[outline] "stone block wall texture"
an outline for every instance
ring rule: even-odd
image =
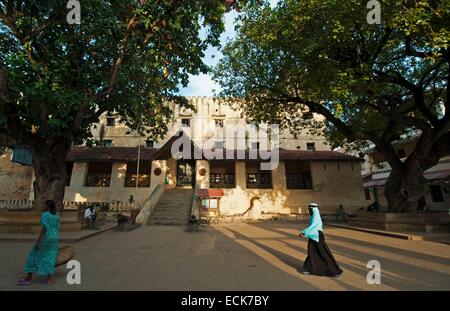
[[[7,150],[9,151],[0,154],[0,200],[23,200],[28,199],[29,194],[32,180],[32,171],[31,167],[18,164],[11,162],[12,150]]]

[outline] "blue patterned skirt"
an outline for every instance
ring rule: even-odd
[[[37,251],[34,246],[32,248],[28,256],[24,269],[26,273],[35,273],[42,276],[50,275],[54,272],[58,254],[58,240],[49,240],[43,239],[40,243],[40,247]]]

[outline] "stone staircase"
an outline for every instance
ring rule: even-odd
[[[189,221],[192,204],[193,194],[193,189],[183,189],[178,188],[174,189],[168,189],[164,191],[151,215],[147,225],[186,225]]]

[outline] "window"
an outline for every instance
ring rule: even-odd
[[[184,119],[181,119],[181,123],[182,127],[190,127],[190,119],[186,118],[182,118]]]
[[[110,139],[105,139],[107,140],[103,140],[103,146],[106,147],[112,147],[113,145],[113,141]]]
[[[310,162],[306,161],[285,161],[286,183],[287,189],[312,189],[312,181],[310,167]]]
[[[150,187],[151,161],[140,160],[139,165],[138,187]],[[127,162],[127,167],[125,179],[125,187],[136,187],[137,173],[137,161]]]
[[[247,186],[248,188],[252,188],[265,189],[272,188],[271,178],[271,174],[269,173],[249,173],[251,174],[247,174]]]
[[[405,149],[401,148],[403,149],[399,149],[397,152],[399,158],[405,158],[406,156],[406,154]]]
[[[210,188],[234,188],[235,184],[235,174],[225,173],[211,173],[210,176]]]
[[[260,170],[260,163],[256,161],[246,162],[246,180],[247,188],[260,189],[268,189],[272,188],[272,178],[271,171],[264,171]]]
[[[70,161],[67,161],[66,164],[66,186],[70,186],[71,177],[73,170],[74,162]]]
[[[228,161],[210,161],[210,188],[235,188],[235,167],[234,162]]]
[[[215,209],[219,208],[219,206],[220,198],[210,197],[212,198],[206,198],[201,200],[201,204],[202,208],[209,209]]]
[[[315,143],[307,143],[307,150],[310,151],[314,151],[316,150],[315,145]]]
[[[106,117],[106,125],[109,126],[115,126],[116,124],[116,118],[114,117]]]
[[[430,190],[432,198],[432,202],[444,202],[443,193],[442,193],[440,185],[431,185],[430,188]]]
[[[364,191],[365,195],[365,199],[367,200],[371,200],[371,196],[370,191],[368,188],[365,188]]]
[[[112,166],[112,162],[90,162],[88,166],[88,170],[86,178],[86,187],[109,187],[110,185],[111,174]]]
[[[155,142],[152,140],[146,140],[146,145],[145,143],[146,148],[152,149],[155,148]]]
[[[221,127],[222,129],[223,125],[223,119],[215,119],[215,126],[217,127]]]

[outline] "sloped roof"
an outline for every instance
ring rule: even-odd
[[[97,147],[75,146],[70,151],[67,157],[67,161],[102,161],[106,160],[119,161],[137,161],[138,147]],[[283,161],[288,160],[328,161],[364,161],[364,159],[339,152],[333,151],[318,151],[296,150],[288,150],[281,148],[279,150],[279,160]],[[149,149],[141,146],[140,157],[143,160],[153,160],[168,159],[172,157],[171,152],[171,146],[177,139],[182,139],[191,146],[190,155],[193,159],[195,154],[200,154],[200,151],[204,159],[205,152],[211,152],[211,150],[202,149],[193,142],[189,136],[184,134],[183,130],[179,130],[176,134],[171,137],[160,149]],[[249,150],[232,150],[233,157],[228,158],[227,154],[230,150],[223,149],[221,153],[223,156],[223,160],[251,160]],[[256,160],[264,161],[260,156],[260,152],[257,151]],[[242,159],[242,154],[246,155]]]
[[[280,152],[280,160],[299,160],[334,161],[364,161],[364,159],[346,154],[334,151],[316,151],[296,150],[292,150],[280,149],[279,154]]]
[[[70,151],[67,157],[67,161],[87,161],[137,161],[138,147],[97,147],[75,146]],[[279,149],[279,160],[283,161],[290,160],[326,161],[363,161],[362,159],[338,152],[332,151],[317,151],[291,150]],[[140,157],[143,160],[153,160],[170,157],[170,152],[169,143],[158,149],[149,149],[141,146]],[[233,159],[227,159],[226,151],[224,148],[223,155],[224,160],[242,160],[237,158],[239,151],[237,150],[233,150]],[[249,151],[245,150],[245,160],[252,160],[249,156]],[[259,152],[256,160],[261,160]]]
[[[138,147],[94,147],[80,146],[76,146],[71,148],[71,149],[66,157],[67,161],[76,161],[80,162],[84,161],[88,162],[93,161],[137,161],[138,151]],[[140,155],[140,159],[144,160],[148,160],[152,159],[153,155],[156,153],[157,149],[149,149],[141,146]]]
[[[288,160],[297,160],[320,161],[364,161],[364,159],[334,151],[316,151],[294,150],[288,150],[280,148],[279,151],[279,160],[285,161]],[[240,160],[244,160],[244,159],[238,158],[243,153],[245,154],[245,161],[246,160],[254,160],[250,159],[250,155],[248,150],[232,150],[233,155],[231,159],[227,158],[227,150],[223,148],[223,160],[232,160],[236,159]],[[259,160],[264,161],[261,157],[259,151],[255,160]]]
[[[436,180],[445,179],[449,177],[450,175],[450,169],[445,169],[441,170],[437,170],[428,172],[426,170],[423,175],[428,180]],[[372,179],[367,181],[362,185],[365,187],[369,187],[382,186],[386,184],[387,178],[380,178],[378,179]]]

